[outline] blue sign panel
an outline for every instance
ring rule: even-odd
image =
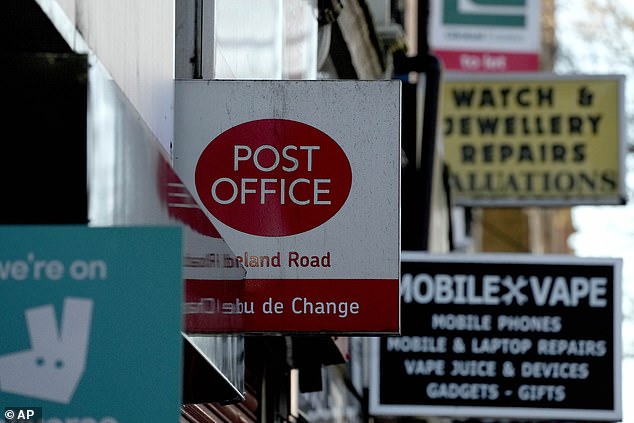
[[[56,225],[52,226],[0,226],[0,393],[0,404],[5,407],[41,408],[44,423],[58,423],[72,421],[111,423],[150,421],[178,421],[180,411],[182,336],[182,240],[181,229],[175,226],[90,228],[85,226]]]

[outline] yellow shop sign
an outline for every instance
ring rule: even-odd
[[[441,119],[445,158],[449,167],[452,196],[456,205],[498,206],[503,205],[520,206],[602,204],[622,204],[624,200],[624,184],[623,75],[565,76],[539,73],[529,74],[508,74],[448,74],[442,86]]]

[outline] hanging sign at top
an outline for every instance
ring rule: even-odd
[[[443,68],[450,71],[473,72],[530,72],[539,70],[539,60],[541,45],[541,2],[526,0],[430,0],[430,46],[434,54],[438,56],[443,63]]]
[[[400,264],[399,221],[400,185],[400,81],[315,81],[218,80],[214,81],[176,81],[174,168],[235,254],[237,263],[246,269],[245,281],[227,281],[185,280],[185,323],[187,330],[202,333],[233,332],[275,333],[316,332],[344,334],[394,333],[399,331],[399,294],[398,279]]]

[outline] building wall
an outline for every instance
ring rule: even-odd
[[[176,44],[176,40],[195,42],[193,38],[177,38],[178,31],[191,31],[192,21],[186,21],[184,27],[176,27],[177,13],[195,7],[200,7],[201,46],[197,52],[206,66],[200,77],[205,79],[220,78],[255,79],[314,79],[316,74],[317,26],[314,11],[317,0],[209,0],[176,2],[172,0],[115,0],[103,1],[65,0],[38,0],[42,8],[60,10],[79,32],[121,89],[126,95],[168,152],[173,141],[173,80],[175,76],[189,78],[193,75],[175,75],[176,63],[187,62],[192,58],[176,56],[193,50]]]
[[[173,136],[173,117],[174,37],[174,0],[119,0],[97,1],[71,0],[37,0],[40,5],[51,17],[58,8],[77,30],[103,64],[106,69],[137,110],[167,151]]]
[[[205,23],[205,27],[213,27],[215,37],[213,47],[214,70],[205,75],[211,78],[220,79],[314,79],[316,75],[317,36],[316,1],[290,0],[262,0],[255,2],[251,0],[216,0],[213,23]]]

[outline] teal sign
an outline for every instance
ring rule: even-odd
[[[443,21],[448,24],[491,26],[522,27],[526,25],[526,0],[471,0],[467,1],[451,0],[444,0]]]
[[[44,423],[106,423],[178,421],[181,401],[182,329],[182,237],[180,228],[171,226],[96,228],[68,225],[49,226],[0,226],[0,399],[2,407],[41,407]]]

